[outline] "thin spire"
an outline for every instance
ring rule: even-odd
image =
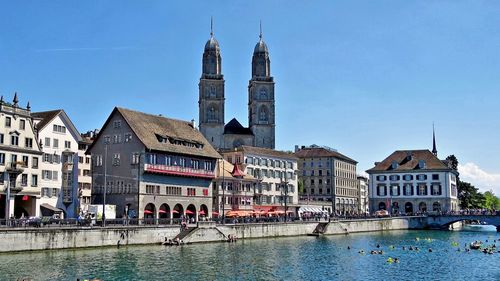
[[[432,152],[436,157],[437,155],[437,151],[436,144],[435,133],[434,122],[433,125],[433,148]]]
[[[16,107],[18,106],[19,99],[18,98],[17,93],[16,91],[13,99],[13,106]]]
[[[259,39],[262,40],[262,22],[260,19],[260,30]]]
[[[210,31],[211,29],[210,34],[211,38],[212,38],[214,34],[213,31],[213,18],[211,15],[211,24]]]

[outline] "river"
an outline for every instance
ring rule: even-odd
[[[500,253],[489,255],[473,250],[469,252],[464,251],[464,244],[477,240],[488,241],[491,245],[494,239],[499,239],[497,243],[500,251],[500,235],[492,229],[476,228],[470,230],[493,230],[493,231],[394,231],[333,236],[280,238],[239,241],[235,243],[216,243],[168,247],[162,246],[135,246],[116,248],[105,248],[0,254],[0,280],[16,280],[20,278],[31,278],[35,280],[71,280],[97,278],[104,280],[414,280],[418,279],[433,280],[500,280]],[[377,243],[385,253],[381,255],[371,255],[369,251],[376,248]],[[389,257],[398,258],[400,263],[387,263]],[[419,247],[420,251],[409,251],[408,246]],[[367,254],[360,254],[362,248]]]

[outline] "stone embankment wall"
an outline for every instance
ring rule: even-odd
[[[217,242],[227,239],[228,235],[235,236],[239,239],[275,237],[298,236],[302,236],[312,234],[318,225],[318,222],[306,222],[304,223],[274,224],[249,224],[200,227],[184,238],[184,241],[190,243]],[[324,234],[329,235],[364,232],[391,230],[395,230],[410,229],[410,224],[408,219],[404,218],[398,218],[394,219],[353,220],[351,221],[331,222],[327,224]]]
[[[127,245],[153,244],[163,242],[165,237],[174,238],[179,232],[180,228],[176,226],[174,227],[148,227],[106,228],[102,229],[100,228],[84,229],[80,228],[36,229],[0,229],[0,252],[43,250],[73,248],[100,247],[105,246]]]
[[[12,229],[0,229],[0,252],[81,248],[124,245],[158,244],[168,239],[174,239],[180,232],[179,226],[156,227],[143,227],[93,228],[89,229],[79,228],[66,228]],[[297,236],[305,236],[314,232],[319,222],[303,222],[303,223],[249,224],[225,225],[216,225],[212,223],[202,223],[182,240],[187,243],[195,243],[218,242],[226,240],[229,234],[240,239]],[[327,225],[323,230],[326,235],[389,230],[408,229],[413,228],[418,225],[418,221],[414,226],[410,225],[411,219],[401,218],[387,219],[359,220],[323,223]]]

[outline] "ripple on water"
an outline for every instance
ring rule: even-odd
[[[395,231],[390,232],[357,234],[345,236],[307,237],[249,240],[232,243],[189,245],[181,247],[141,246],[79,250],[65,250],[41,252],[6,254],[0,255],[0,280],[15,280],[21,277],[29,277],[35,280],[75,280],[79,278],[100,278],[104,280],[413,280],[417,279],[434,280],[500,280],[500,254],[486,255],[478,251],[458,252],[458,247],[463,250],[464,244],[476,240],[487,240],[500,239],[500,235],[494,232]],[[369,250],[376,249],[377,244],[381,245],[384,255],[371,255]],[[389,257],[397,257],[401,263],[387,263]],[[409,246],[420,247],[420,252],[408,251]],[[366,251],[364,255],[357,253],[362,249]],[[428,252],[428,248],[432,248],[434,252]],[[456,241],[459,246],[453,246]],[[407,250],[401,250],[404,245]],[[500,240],[497,244],[500,248]]]

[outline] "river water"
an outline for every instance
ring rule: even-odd
[[[167,247],[163,246],[133,246],[117,248],[101,248],[78,250],[67,250],[6,254],[0,254],[0,280],[16,280],[20,278],[31,278],[35,280],[71,280],[97,278],[104,280],[418,280],[500,280],[500,253],[489,255],[473,250],[469,252],[464,251],[464,244],[477,240],[487,241],[492,244],[494,239],[498,239],[497,245],[500,251],[500,234],[493,231],[397,231],[317,237],[298,237],[248,240],[235,243],[217,243]],[[385,253],[381,255],[371,255],[368,251],[376,249],[377,243]],[[389,257],[397,257],[401,263],[387,263]],[[419,247],[420,251],[409,251],[408,246]],[[367,254],[358,253],[362,248]],[[485,230],[478,227],[471,230]]]

